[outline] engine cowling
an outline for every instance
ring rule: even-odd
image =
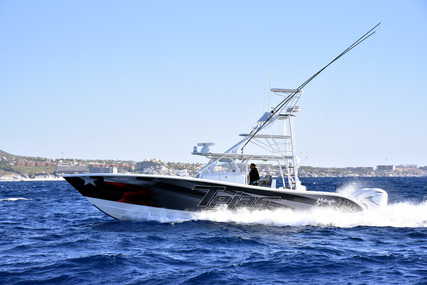
[[[364,205],[365,205],[367,209],[374,209],[384,207],[387,205],[388,201],[388,193],[382,189],[378,188],[361,188],[363,189],[358,189],[354,191],[350,196],[354,198]]]

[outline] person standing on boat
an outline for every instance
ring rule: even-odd
[[[258,171],[255,164],[253,162],[250,166],[251,169],[249,173],[249,177],[250,185],[258,185],[258,180],[260,179]]]

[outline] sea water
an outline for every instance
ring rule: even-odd
[[[413,178],[301,178],[309,190],[332,191],[358,187],[382,188],[389,193],[389,204],[386,208],[356,213],[347,213],[326,209],[322,209],[306,212],[297,212],[288,210],[231,212],[220,210],[183,217],[165,216],[156,221],[117,221],[100,212],[65,181],[0,182],[0,284],[283,284],[427,284],[427,177]]]

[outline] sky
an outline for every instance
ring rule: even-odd
[[[338,1],[120,1],[96,0],[90,1],[0,0],[0,104],[1,116],[0,149],[13,154],[52,158],[106,159],[138,161],[155,158],[170,162],[206,162],[203,157],[191,155],[193,146],[200,142],[216,142],[211,151],[223,152],[239,140],[238,134],[249,132],[263,113],[277,98],[268,92],[268,88],[296,88],[377,23],[382,22],[374,35],[330,67],[304,88],[304,93],[300,101],[301,113],[295,121],[296,147],[303,166],[332,167],[414,164],[427,166],[427,90],[427,1],[360,0]]]

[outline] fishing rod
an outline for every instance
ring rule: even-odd
[[[251,135],[241,149],[242,153],[244,148],[252,139],[271,119],[292,99],[307,85],[316,77],[323,71],[333,63],[343,56],[358,45],[373,35],[377,31],[373,31],[382,23],[380,22],[372,28],[352,44],[348,47],[335,58],[313,75],[300,85],[295,91],[280,102],[277,106],[273,108],[269,117],[256,129],[252,130]],[[299,98],[295,103],[296,104],[298,102]]]

